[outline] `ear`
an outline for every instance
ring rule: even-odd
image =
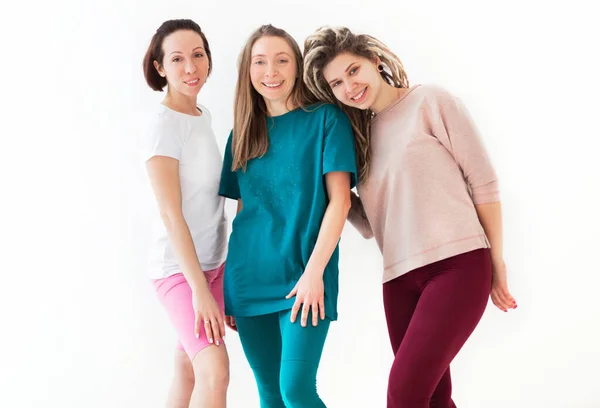
[[[166,77],[166,72],[165,74],[164,70],[160,64],[159,65],[157,61],[154,61],[153,64],[155,68],[161,77]]]
[[[381,63],[382,65],[382,62],[379,56],[377,55],[375,55],[373,59],[372,60],[372,61],[375,65],[376,69]]]

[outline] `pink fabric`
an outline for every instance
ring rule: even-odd
[[[157,297],[165,309],[171,322],[177,333],[179,341],[176,348],[184,350],[192,361],[198,352],[210,345],[207,338],[202,324],[199,338],[196,338],[194,332],[195,316],[192,303],[192,290],[182,273],[177,273],[166,278],[153,280],[154,285]],[[223,278],[224,268],[224,264],[218,268],[204,272],[211,292],[217,303],[222,313],[224,314]]]
[[[417,85],[383,111],[376,115],[371,125],[371,165],[368,179],[356,187],[361,198],[353,197],[349,220],[366,237],[375,236],[383,255],[384,265],[383,282],[389,281],[412,270],[437,261],[480,248],[489,248],[489,243],[476,213],[475,205],[500,201],[497,178],[477,130],[466,109],[459,100],[440,87],[431,85]]]

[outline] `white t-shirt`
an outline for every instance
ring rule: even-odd
[[[224,213],[224,198],[219,196],[218,192],[222,166],[222,160],[211,124],[210,114],[205,107],[199,106],[202,116],[193,116],[174,111],[161,104],[153,120],[145,138],[144,162],[155,156],[167,156],[179,160],[179,170],[183,215],[190,231],[201,267],[205,271],[217,268],[225,261],[227,249],[227,220]],[[174,274],[182,272],[157,206],[151,218],[153,237],[150,260],[150,274],[153,279],[165,278]]]

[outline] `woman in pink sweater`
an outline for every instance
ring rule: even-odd
[[[505,312],[518,306],[508,290],[502,247],[502,221],[497,178],[477,131],[468,113],[459,100],[438,86],[418,85],[410,87],[400,59],[377,39],[367,35],[356,35],[346,28],[322,28],[305,40],[305,80],[312,92],[324,101],[338,104],[350,118],[354,129],[360,178],[358,189],[359,197],[354,195],[349,220],[366,238],[375,237],[384,257],[383,292],[388,331],[395,357],[390,374],[387,399],[389,408],[456,407],[451,397],[451,381],[449,365],[476,327],[485,309],[490,293],[493,304]]]

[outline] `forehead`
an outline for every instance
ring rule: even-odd
[[[343,53],[338,55],[329,63],[325,67],[323,71],[324,76],[328,81],[335,78],[339,78],[343,76],[347,67],[354,63],[361,62],[364,58],[348,53]]]
[[[174,32],[165,38],[163,42],[163,48],[166,54],[174,51],[185,52],[190,52],[198,47],[204,47],[204,43],[201,36],[194,31],[190,30],[179,30]]]
[[[266,36],[262,37],[255,42],[252,48],[252,56],[259,55],[273,56],[279,53],[284,52],[294,58],[294,53],[292,49],[286,40],[280,37]]]

